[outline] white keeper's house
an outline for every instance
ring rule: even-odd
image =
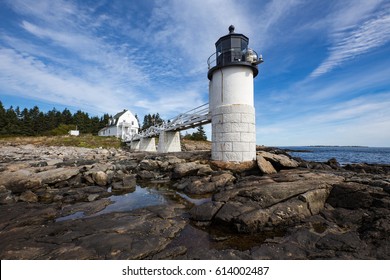
[[[99,131],[98,134],[100,136],[114,136],[122,139],[123,140],[131,140],[132,136],[138,133],[139,127],[139,123],[135,117],[130,111],[125,109],[121,112],[117,113],[116,115],[109,119],[108,125]]]

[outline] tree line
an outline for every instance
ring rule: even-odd
[[[54,108],[46,113],[41,111],[36,105],[30,109],[25,108],[20,110],[19,105],[15,108],[12,106],[6,110],[0,100],[0,135],[31,136],[66,134],[69,130],[77,128],[81,133],[90,133],[95,134],[108,123],[109,115],[105,114],[100,118],[96,116],[91,117],[88,113],[83,112],[80,110],[73,114],[66,108],[62,112]]]
[[[62,112],[54,108],[46,113],[41,111],[37,105],[30,109],[10,106],[11,107],[6,110],[0,100],[0,136],[31,136],[54,135],[65,135],[71,130],[77,129],[82,133],[86,133],[97,134],[99,130],[107,126],[109,120],[112,116],[106,113],[100,118],[96,116],[91,117],[88,113],[83,112],[80,110],[73,114],[66,107]],[[140,130],[144,130],[151,126],[158,125],[164,122],[158,113],[154,114],[148,114],[144,116],[142,127],[139,121],[137,115],[135,115],[140,125]],[[197,131],[191,134],[186,134],[183,138],[194,140],[208,140],[202,125],[197,130]]]

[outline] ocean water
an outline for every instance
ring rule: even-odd
[[[278,147],[280,148],[292,150],[294,151],[288,153],[294,157],[299,157],[305,160],[312,161],[321,162],[325,162],[332,158],[336,158],[339,163],[343,165],[351,163],[359,163],[382,164],[390,164],[390,147],[358,147],[350,146],[352,147],[340,146],[302,146],[298,147]]]

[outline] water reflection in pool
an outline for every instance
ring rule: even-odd
[[[109,189],[109,191],[113,194],[108,198],[112,203],[104,208],[104,209],[91,215],[87,215],[82,211],[78,211],[69,215],[62,217],[56,219],[56,222],[78,219],[116,212],[127,212],[142,208],[160,205],[167,205],[171,203],[179,203],[190,206],[190,205],[194,204],[198,205],[210,200],[211,198],[198,197],[192,198],[184,194],[178,192],[165,186],[142,187],[137,185],[134,192],[116,194]]]

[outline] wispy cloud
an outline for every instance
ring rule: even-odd
[[[344,18],[337,17],[336,22],[340,24],[339,26],[333,26],[331,37],[332,39],[331,47],[329,49],[329,55],[310,75],[310,77],[317,77],[331,71],[331,70],[340,65],[387,43],[390,42],[390,5],[386,4],[373,15],[363,17],[363,22],[351,25],[351,21],[357,21],[360,15],[365,11],[370,11],[379,4],[375,1],[365,1],[364,9],[358,9],[362,6],[357,6],[358,8],[352,7],[344,17]]]
[[[390,91],[378,94],[355,98],[344,102],[340,102],[336,105],[332,104],[311,104],[312,108],[308,111],[303,108],[300,110],[296,110],[294,115],[285,115],[270,123],[262,123],[261,118],[257,123],[257,136],[258,140],[261,144],[272,145],[314,145],[319,144],[342,145],[364,145],[389,146],[390,132],[387,127],[390,127],[390,113],[388,109],[390,105]]]
[[[207,101],[207,80],[205,76],[207,70],[206,59],[215,51],[214,44],[217,38],[227,33],[229,24],[236,24],[236,30],[254,38],[254,43],[258,43],[258,32],[264,35],[269,32],[267,28],[259,29],[263,24],[270,27],[297,1],[273,1],[264,5],[261,15],[251,13],[254,4],[249,1],[244,3],[232,0],[226,1],[219,0],[209,1],[181,1],[173,0],[162,3],[157,1],[148,6],[141,6],[148,9],[150,17],[143,19],[143,24],[139,23],[136,17],[120,17],[128,11],[134,16],[137,9],[133,4],[118,2],[109,3],[99,2],[87,6],[75,1],[26,1],[16,0],[6,2],[19,16],[20,32],[24,32],[29,36],[17,37],[12,34],[1,34],[0,38],[12,52],[3,52],[3,56],[12,54],[13,70],[4,76],[9,77],[11,72],[15,81],[13,88],[9,79],[7,88],[16,95],[24,94],[20,84],[29,85],[30,92],[26,97],[38,99],[64,104],[72,99],[73,104],[85,104],[88,98],[91,104],[98,100],[104,100],[109,96],[120,103],[124,101],[123,96],[128,92],[128,101],[117,109],[126,106],[132,108],[137,107],[142,110],[157,110],[152,104],[159,103],[158,109],[164,114],[170,114],[175,110],[179,113],[182,108],[183,96],[188,96],[194,107]],[[48,76],[50,81],[61,81],[61,89],[71,89],[77,93],[68,93],[53,86],[41,79],[42,75]],[[94,94],[78,90],[70,85],[71,81],[79,81],[84,85],[91,85],[89,88]],[[113,14],[98,12],[102,6],[115,10]],[[31,70],[27,81],[27,74],[19,73],[15,68]],[[172,81],[177,81],[181,90],[172,89]],[[115,108],[114,101],[110,101],[111,107]],[[44,98],[39,92],[47,92]],[[42,65],[42,69],[37,68],[38,63]]]
[[[112,99],[111,94],[114,89],[108,85],[95,84],[65,72],[59,73],[57,69],[53,69],[32,56],[20,54],[11,49],[0,49],[0,59],[2,62],[0,65],[0,82],[4,89],[14,92],[22,92],[24,98],[48,102],[64,104],[70,106],[83,108],[88,107],[90,111],[99,112],[104,112],[108,109],[116,109],[121,107],[121,100],[118,98]],[[99,102],[91,102],[98,97]]]

